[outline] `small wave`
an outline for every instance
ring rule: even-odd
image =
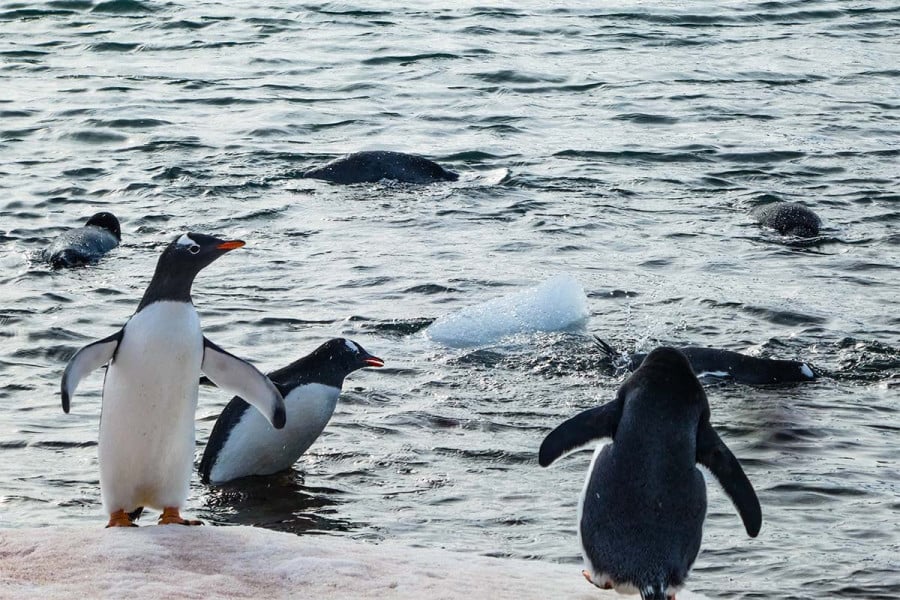
[[[92,130],[82,130],[67,135],[68,138],[82,143],[95,144],[119,143],[128,139],[126,136],[112,131]]]
[[[678,118],[662,115],[658,115],[642,113],[627,113],[614,116],[612,120],[628,121],[643,124],[659,124],[668,125],[675,124],[679,122]]]
[[[398,64],[401,66],[406,66],[423,61],[434,60],[451,60],[461,58],[455,54],[436,52],[438,53],[426,53],[410,55],[378,56],[362,60],[361,64],[374,65]]]
[[[100,42],[89,46],[89,49],[95,52],[131,52],[141,47],[141,44],[137,43],[105,42]]]

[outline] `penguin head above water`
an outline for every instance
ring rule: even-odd
[[[355,371],[367,367],[384,367],[384,360],[369,353],[360,344],[345,338],[334,338],[322,344],[312,352],[288,365],[269,374],[270,379],[287,392],[297,386],[308,383],[320,383],[340,389],[346,376]]]
[[[119,241],[121,241],[121,235],[120,224],[117,218],[112,213],[106,212],[100,212],[91,216],[86,223],[85,226],[93,226],[108,231]]]
[[[346,370],[347,374],[361,368],[368,367],[383,367],[385,362],[381,359],[369,353],[359,344],[351,340],[343,338],[335,338],[327,342],[318,348],[314,353],[320,353],[327,354],[332,362]]]
[[[159,301],[191,301],[190,293],[193,280],[201,270],[229,251],[244,246],[245,242],[238,240],[224,240],[208,235],[191,232],[180,235],[167,246],[159,258],[152,280],[139,306],[138,311],[151,303]]]

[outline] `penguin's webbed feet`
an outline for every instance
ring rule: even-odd
[[[129,514],[124,509],[120,509],[110,514],[110,517],[106,528],[117,527],[138,527],[138,525],[133,522]]]
[[[179,509],[176,507],[165,507],[162,514],[159,518],[158,524],[162,525],[175,524],[189,526],[194,526],[203,525],[203,522],[198,520],[190,520],[182,518],[179,513]]]
[[[609,581],[605,581],[602,586],[594,582],[592,577],[590,573],[586,570],[582,570],[582,574],[586,580],[597,588],[606,590],[613,589],[613,584]]]

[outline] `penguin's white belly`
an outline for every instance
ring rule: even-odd
[[[251,407],[246,410],[242,417],[229,434],[210,471],[210,481],[222,482],[250,475],[266,475],[290,468],[305,451],[312,445],[322,432],[333,414],[341,389],[322,384],[312,383],[296,387],[284,398],[286,411],[286,424],[282,430],[275,430],[259,412]]]
[[[130,511],[141,505],[158,509],[182,506],[188,497],[195,443],[194,423],[198,394],[198,383],[203,354],[203,338],[197,313],[191,303],[165,301],[153,303],[132,317],[126,326],[123,338],[108,369],[104,385],[99,444],[100,478],[104,507],[109,513],[121,509]]]

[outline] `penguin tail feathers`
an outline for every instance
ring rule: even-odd
[[[649,585],[639,589],[640,592],[641,600],[668,600],[668,597],[666,593],[666,584],[655,584],[653,585]]]

